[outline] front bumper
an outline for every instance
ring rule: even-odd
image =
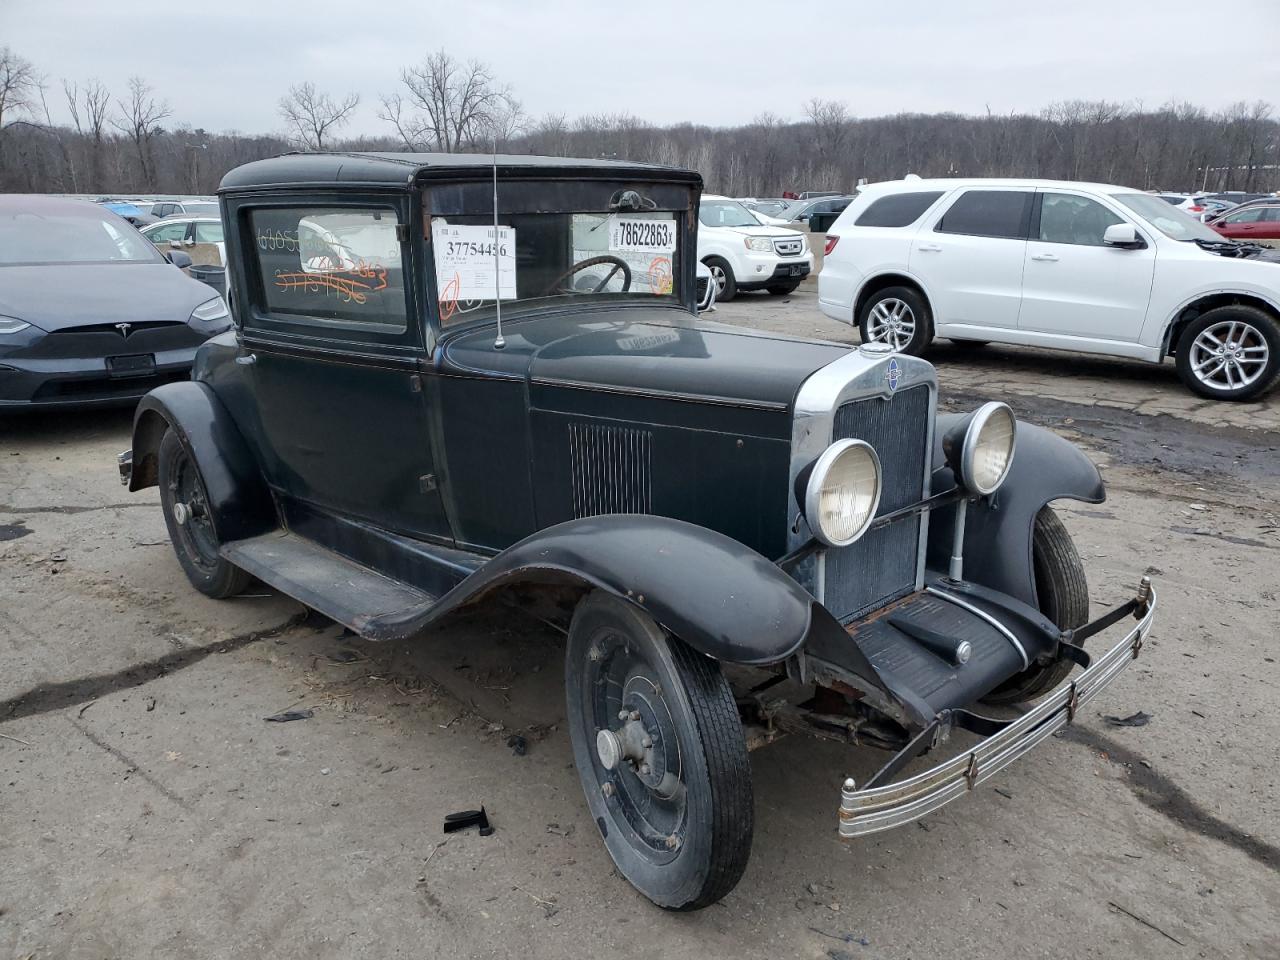
[[[198,343],[192,346],[149,353],[153,360],[142,375],[120,375],[111,373],[105,357],[42,358],[34,359],[10,357],[0,358],[0,409],[51,409],[65,407],[134,403],[152,389],[165,383],[189,379]]]
[[[973,717],[961,711],[945,711],[874,777],[867,787],[858,790],[853,780],[845,780],[839,812],[839,832],[842,837],[853,837],[891,829],[918,819],[971,791],[1074,719],[1078,711],[1118,676],[1139,653],[1152,624],[1156,605],[1156,595],[1145,580],[1136,598],[1127,604],[1139,622],[1103,656],[1091,660],[1084,672],[1065,683],[1023,716],[1008,722]],[[946,738],[953,726],[996,730],[976,746],[931,769],[895,783],[880,784],[905,763]],[[1117,611],[1076,632],[1083,634],[1095,632],[1090,628],[1114,620]]]

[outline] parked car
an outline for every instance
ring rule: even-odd
[[[112,200],[98,201],[104,208],[124,219],[135,227],[140,227],[155,221],[155,217],[146,212],[145,208],[138,206],[134,201]]]
[[[131,490],[156,486],[178,562],[195,588],[212,597],[231,597],[255,576],[369,639],[407,643],[456,610],[507,601],[565,629],[566,725],[591,818],[620,874],[661,907],[694,910],[733,890],[747,865],[754,826],[748,743],[725,666],[750,667],[742,700],[756,746],[801,729],[894,752],[885,769],[862,785],[845,778],[831,826],[849,838],[910,822],[965,794],[1070,721],[1139,653],[1155,612],[1149,583],[1115,611],[1091,623],[1083,563],[1048,503],[1064,496],[1099,503],[1105,492],[1097,469],[1081,451],[1051,432],[1016,420],[1003,403],[937,416],[937,378],[930,364],[874,344],[855,349],[696,321],[694,290],[699,175],[691,171],[597,160],[486,155],[290,155],[233,169],[222,181],[240,326],[200,348],[192,382],[159,387],[141,402],[120,474]],[[361,269],[311,267],[300,233],[336,214],[388,226],[399,245],[383,259],[363,247]],[[951,759],[899,774],[959,728],[979,735]],[[637,285],[623,253],[667,260],[667,282]],[[625,281],[581,290],[573,278],[606,259]],[[985,717],[973,702],[1019,703],[1041,700],[1014,720]],[[505,812],[513,837],[536,829],[516,805]],[[1080,644],[1114,626],[1113,640],[1087,654]]]
[[[744,205],[755,212],[773,218],[777,218],[781,211],[789,205],[790,201],[779,198],[768,198],[762,199],[750,198],[740,200]]]
[[[825,197],[802,199],[793,201],[775,216],[790,224],[808,226],[812,220],[836,215],[844,211],[855,197],[847,195],[838,195]]]
[[[864,338],[918,356],[936,335],[967,343],[1005,342],[1112,355],[1155,362],[1174,356],[1181,380],[1195,393],[1215,399],[1248,400],[1270,388],[1280,368],[1280,266],[1261,257],[1264,248],[1235,245],[1157,196],[1116,186],[1070,182],[978,179],[899,182],[868,187],[831,228],[819,288],[820,309],[830,317],[858,325]]]
[[[219,207],[217,201],[211,198],[201,199],[170,200],[158,201],[153,204],[150,210],[152,216],[162,219],[182,215],[194,215],[219,216]]]
[[[1201,197],[1197,199],[1196,205],[1200,207],[1198,217],[1202,222],[1206,222],[1227,212],[1237,206],[1235,202],[1207,197]]]
[[[760,224],[754,214],[737,201],[715,195],[703,195],[698,208],[697,256],[699,260],[707,265],[716,281],[718,301],[729,302],[740,291],[764,289],[775,296],[792,293],[812,270],[813,257],[804,234],[796,230]]]
[[[195,263],[207,262],[225,266],[227,261],[223,226],[219,216],[191,215],[179,215],[162,220],[141,229],[142,235],[163,252],[169,249],[183,249],[193,255],[201,245],[215,254],[212,258],[191,257]]]
[[[1274,245],[1280,244],[1280,198],[1268,203],[1252,204],[1241,209],[1235,209],[1209,222],[1209,226],[1216,232],[1229,239]]]
[[[133,402],[158,384],[188,378],[197,347],[209,337],[231,327],[224,300],[174,266],[190,262],[185,253],[174,251],[167,260],[127,222],[95,202],[31,195],[0,195],[0,411],[77,404]]]

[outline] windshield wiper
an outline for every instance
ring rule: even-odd
[[[1266,248],[1260,244],[1237,241],[1228,239],[1212,240],[1201,238],[1193,238],[1194,242],[1202,249],[1225,256],[1236,257],[1244,257],[1263,252]]]

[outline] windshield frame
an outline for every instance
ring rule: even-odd
[[[603,217],[670,213],[676,233],[671,294],[641,292],[571,293],[501,300],[503,324],[546,316],[581,313],[585,319],[604,310],[665,307],[696,315],[696,213],[701,191],[695,183],[661,178],[646,180],[627,175],[565,178],[531,171],[528,176],[501,176],[498,181],[499,227],[511,226],[513,217],[599,215]],[[496,325],[498,315],[492,301],[468,311],[467,318],[446,320],[442,315],[433,226],[435,218],[464,225],[492,225],[493,209],[491,172],[485,171],[475,178],[425,178],[419,183],[422,257],[415,270],[426,292],[426,321],[436,336],[452,336],[458,331]],[[663,199],[655,208],[603,210],[598,199],[629,190]]]
[[[1198,240],[1220,242],[1226,239],[1180,208],[1171,204],[1160,195],[1144,193],[1139,191],[1126,191],[1109,194],[1110,198],[1123,209],[1127,215],[1134,217],[1162,235],[1177,242],[1189,243]],[[1184,235],[1178,235],[1161,225],[1160,220],[1166,220],[1182,226]]]

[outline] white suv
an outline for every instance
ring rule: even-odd
[[[812,270],[813,258],[804,233],[788,228],[761,224],[749,210],[736,200],[705,194],[700,201],[697,251],[699,260],[709,268],[717,286],[717,301],[731,301],[738,291],[765,289],[776,296],[792,293]]]
[[[994,341],[1112,355],[1158,363],[1174,355],[1181,379],[1197,394],[1216,399],[1244,400],[1259,396],[1280,373],[1280,263],[1265,248],[1230,242],[1157,196],[1121,187],[1071,182],[981,179],[964,181],[916,179],[868,186],[831,227],[819,287],[820,308],[829,317],[859,326],[864,340],[883,341],[904,352],[920,355],[935,335],[976,345]]]

